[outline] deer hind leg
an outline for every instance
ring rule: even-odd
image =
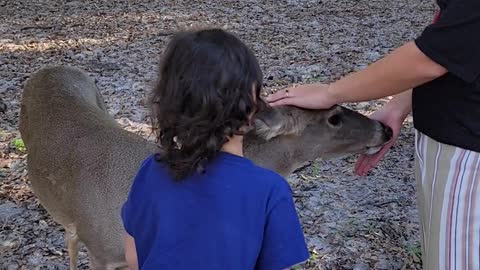
[[[69,257],[70,263],[70,270],[77,270],[78,254],[78,241],[79,241],[75,226],[72,224],[65,228],[65,238]]]

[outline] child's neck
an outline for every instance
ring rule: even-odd
[[[221,150],[228,153],[243,157],[243,136],[234,135],[228,142],[224,144]]]

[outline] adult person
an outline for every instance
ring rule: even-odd
[[[364,175],[376,165],[397,139],[404,119],[412,110],[416,137],[415,146],[415,173],[417,181],[424,269],[432,270],[455,269],[480,270],[480,75],[480,0],[438,0],[439,11],[434,22],[425,28],[417,38],[404,44],[381,59],[362,70],[350,74],[330,84],[309,84],[282,90],[266,98],[274,106],[286,104],[315,109],[328,108],[338,103],[367,101],[393,95],[390,101],[370,116],[391,126],[394,131],[394,139],[377,154],[371,156],[361,155],[355,167],[357,174]]]

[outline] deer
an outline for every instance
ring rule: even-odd
[[[64,228],[70,270],[77,269],[79,242],[85,244],[92,269],[128,269],[124,256],[122,233],[124,229],[121,222],[120,211],[121,205],[126,199],[137,170],[146,157],[162,150],[154,142],[121,127],[108,112],[103,97],[93,78],[84,70],[71,66],[51,66],[42,68],[31,74],[24,86],[21,103],[19,130],[27,149],[27,160],[28,180],[35,195],[51,217]],[[327,159],[363,153],[375,153],[392,138],[392,130],[380,122],[345,107],[337,105],[327,110],[307,110],[291,106],[267,107],[258,113],[254,120],[254,128],[244,136],[244,155],[258,165],[274,171],[285,177],[293,173],[299,166],[317,158]]]

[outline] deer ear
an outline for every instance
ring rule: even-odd
[[[256,115],[256,117],[254,121],[255,125],[255,133],[260,136],[264,138],[265,140],[269,140],[279,135],[282,128],[282,115],[275,108],[267,107]]]
[[[299,115],[296,114],[293,107],[274,107],[268,107],[258,113],[255,119],[255,133],[260,136],[264,138],[265,140],[269,140],[278,136],[283,135],[299,134],[305,127],[305,121],[298,121]]]

